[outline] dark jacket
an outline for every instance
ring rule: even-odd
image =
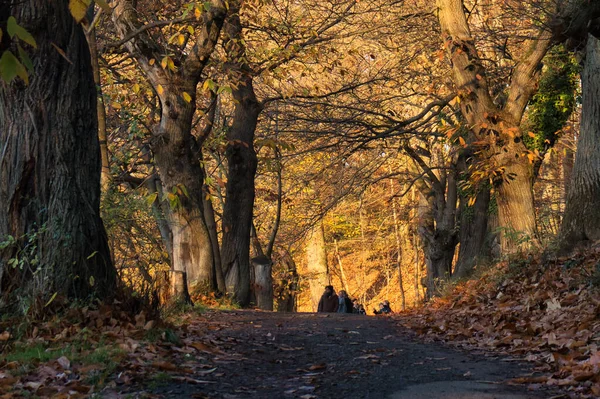
[[[339,304],[338,294],[333,294],[329,296],[326,295],[328,294],[323,294],[323,295],[320,300],[318,306],[318,312],[337,312]]]

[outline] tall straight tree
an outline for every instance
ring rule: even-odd
[[[113,13],[113,21],[122,40],[117,44],[124,46],[135,60],[160,99],[161,111],[159,123],[155,126],[150,144],[156,166],[165,194],[170,197],[172,206],[167,217],[172,233],[173,254],[172,267],[175,272],[187,272],[187,280],[190,286],[199,284],[208,287],[214,278],[212,244],[204,217],[203,190],[204,171],[201,162],[202,137],[197,140],[192,134],[193,117],[196,110],[196,90],[202,75],[218,40],[226,12],[224,3],[219,0],[196,5],[195,11],[196,17],[183,17],[175,21],[156,21],[144,26],[140,21],[141,12],[137,3],[129,0],[118,0]],[[188,30],[180,29],[177,34],[169,33],[173,40],[164,40],[163,35],[152,35],[150,27],[173,26],[174,23],[188,23]]]
[[[0,24],[4,27],[9,17],[14,17],[35,39],[38,47],[30,51],[32,70],[29,85],[19,80],[0,86],[0,238],[5,244],[0,252],[0,270],[2,293],[8,293],[17,288],[33,295],[48,296],[57,293],[74,298],[86,298],[93,294],[103,297],[112,294],[116,283],[116,273],[111,261],[105,231],[99,215],[100,183],[100,154],[97,134],[96,91],[90,63],[90,56],[84,33],[71,14],[68,0],[47,1],[43,0],[4,2],[0,8]],[[0,51],[9,48],[16,54],[17,46],[16,35],[11,42],[4,36]]]
[[[221,251],[222,266],[226,281],[227,289],[242,306],[248,305],[250,298],[250,238],[255,192],[254,180],[258,162],[254,146],[255,131],[262,106],[257,99],[253,85],[253,72],[248,64],[242,32],[240,13],[241,2],[233,1],[230,5],[230,14],[224,28],[226,39],[225,47],[227,55],[226,65],[232,88],[232,94],[235,104],[232,126],[228,129],[226,155],[228,167],[228,177],[222,223],[223,227],[223,235]]]
[[[501,240],[504,251],[511,252],[523,244],[535,242],[537,233],[532,187],[533,175],[533,167],[522,139],[523,135],[520,126],[525,108],[536,89],[536,83],[539,77],[540,63],[550,47],[553,35],[541,25],[536,37],[525,42],[526,50],[516,64],[511,75],[510,82],[506,82],[507,94],[505,103],[495,102],[491,92],[486,71],[472,35],[465,12],[465,7],[462,0],[437,0],[439,18],[442,30],[442,38],[452,65],[454,81],[460,100],[461,111],[480,144],[479,150],[491,174],[495,176],[496,194],[500,224],[504,231]],[[531,240],[512,240],[515,234]]]

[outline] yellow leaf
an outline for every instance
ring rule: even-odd
[[[182,94],[185,101],[189,103],[191,102],[192,98],[187,92],[183,92],[183,94]]]
[[[185,41],[185,36],[183,34],[179,34],[178,37],[178,42],[180,46],[183,45],[184,45]]]
[[[157,87],[157,91],[159,95],[162,95],[164,92],[164,87],[163,89],[162,85],[158,85]]]
[[[135,83],[137,84],[134,84],[133,89],[134,93],[137,93],[135,94],[139,93],[140,89],[140,88],[139,84]]]
[[[170,58],[168,58],[168,60],[167,64],[169,69],[174,72],[176,71],[176,68],[174,63],[172,59]]]
[[[161,61],[161,67],[164,69],[166,69],[168,64],[169,58],[170,57],[165,56]]]
[[[196,7],[194,11],[195,16],[198,20],[201,16],[201,11],[199,7]]]
[[[461,137],[459,137],[459,141],[462,146],[465,147],[466,145],[466,144],[465,140]]]
[[[193,35],[194,33],[194,28],[192,26],[188,26],[187,29],[189,33]]]
[[[79,23],[85,18],[87,11],[88,7],[90,6],[91,0],[69,0],[69,9],[76,22]]]
[[[116,102],[112,102],[111,104],[113,108],[117,109],[121,109],[122,107],[120,103]]]
[[[95,0],[96,4],[98,4],[104,11],[109,13],[113,11],[112,10],[111,8],[105,0]]]
[[[154,65],[155,61],[155,59],[150,59],[149,61],[149,65],[152,65],[150,66]]]

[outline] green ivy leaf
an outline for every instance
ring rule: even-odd
[[[27,43],[36,49],[37,45],[33,36],[25,29],[18,24],[15,18],[11,16],[7,22],[7,31],[12,39],[15,36]]]
[[[10,82],[17,76],[21,77],[28,85],[28,77],[27,70],[11,52],[7,50],[2,55],[0,59],[0,76],[5,82]]]
[[[24,65],[29,71],[31,74],[33,71],[33,64],[26,51],[19,45],[18,46],[18,50],[21,61]]]

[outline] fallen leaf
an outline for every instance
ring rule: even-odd
[[[71,365],[70,361],[67,357],[63,356],[61,356],[61,357],[57,359],[57,363],[64,369],[66,370],[70,369],[70,365]]]

